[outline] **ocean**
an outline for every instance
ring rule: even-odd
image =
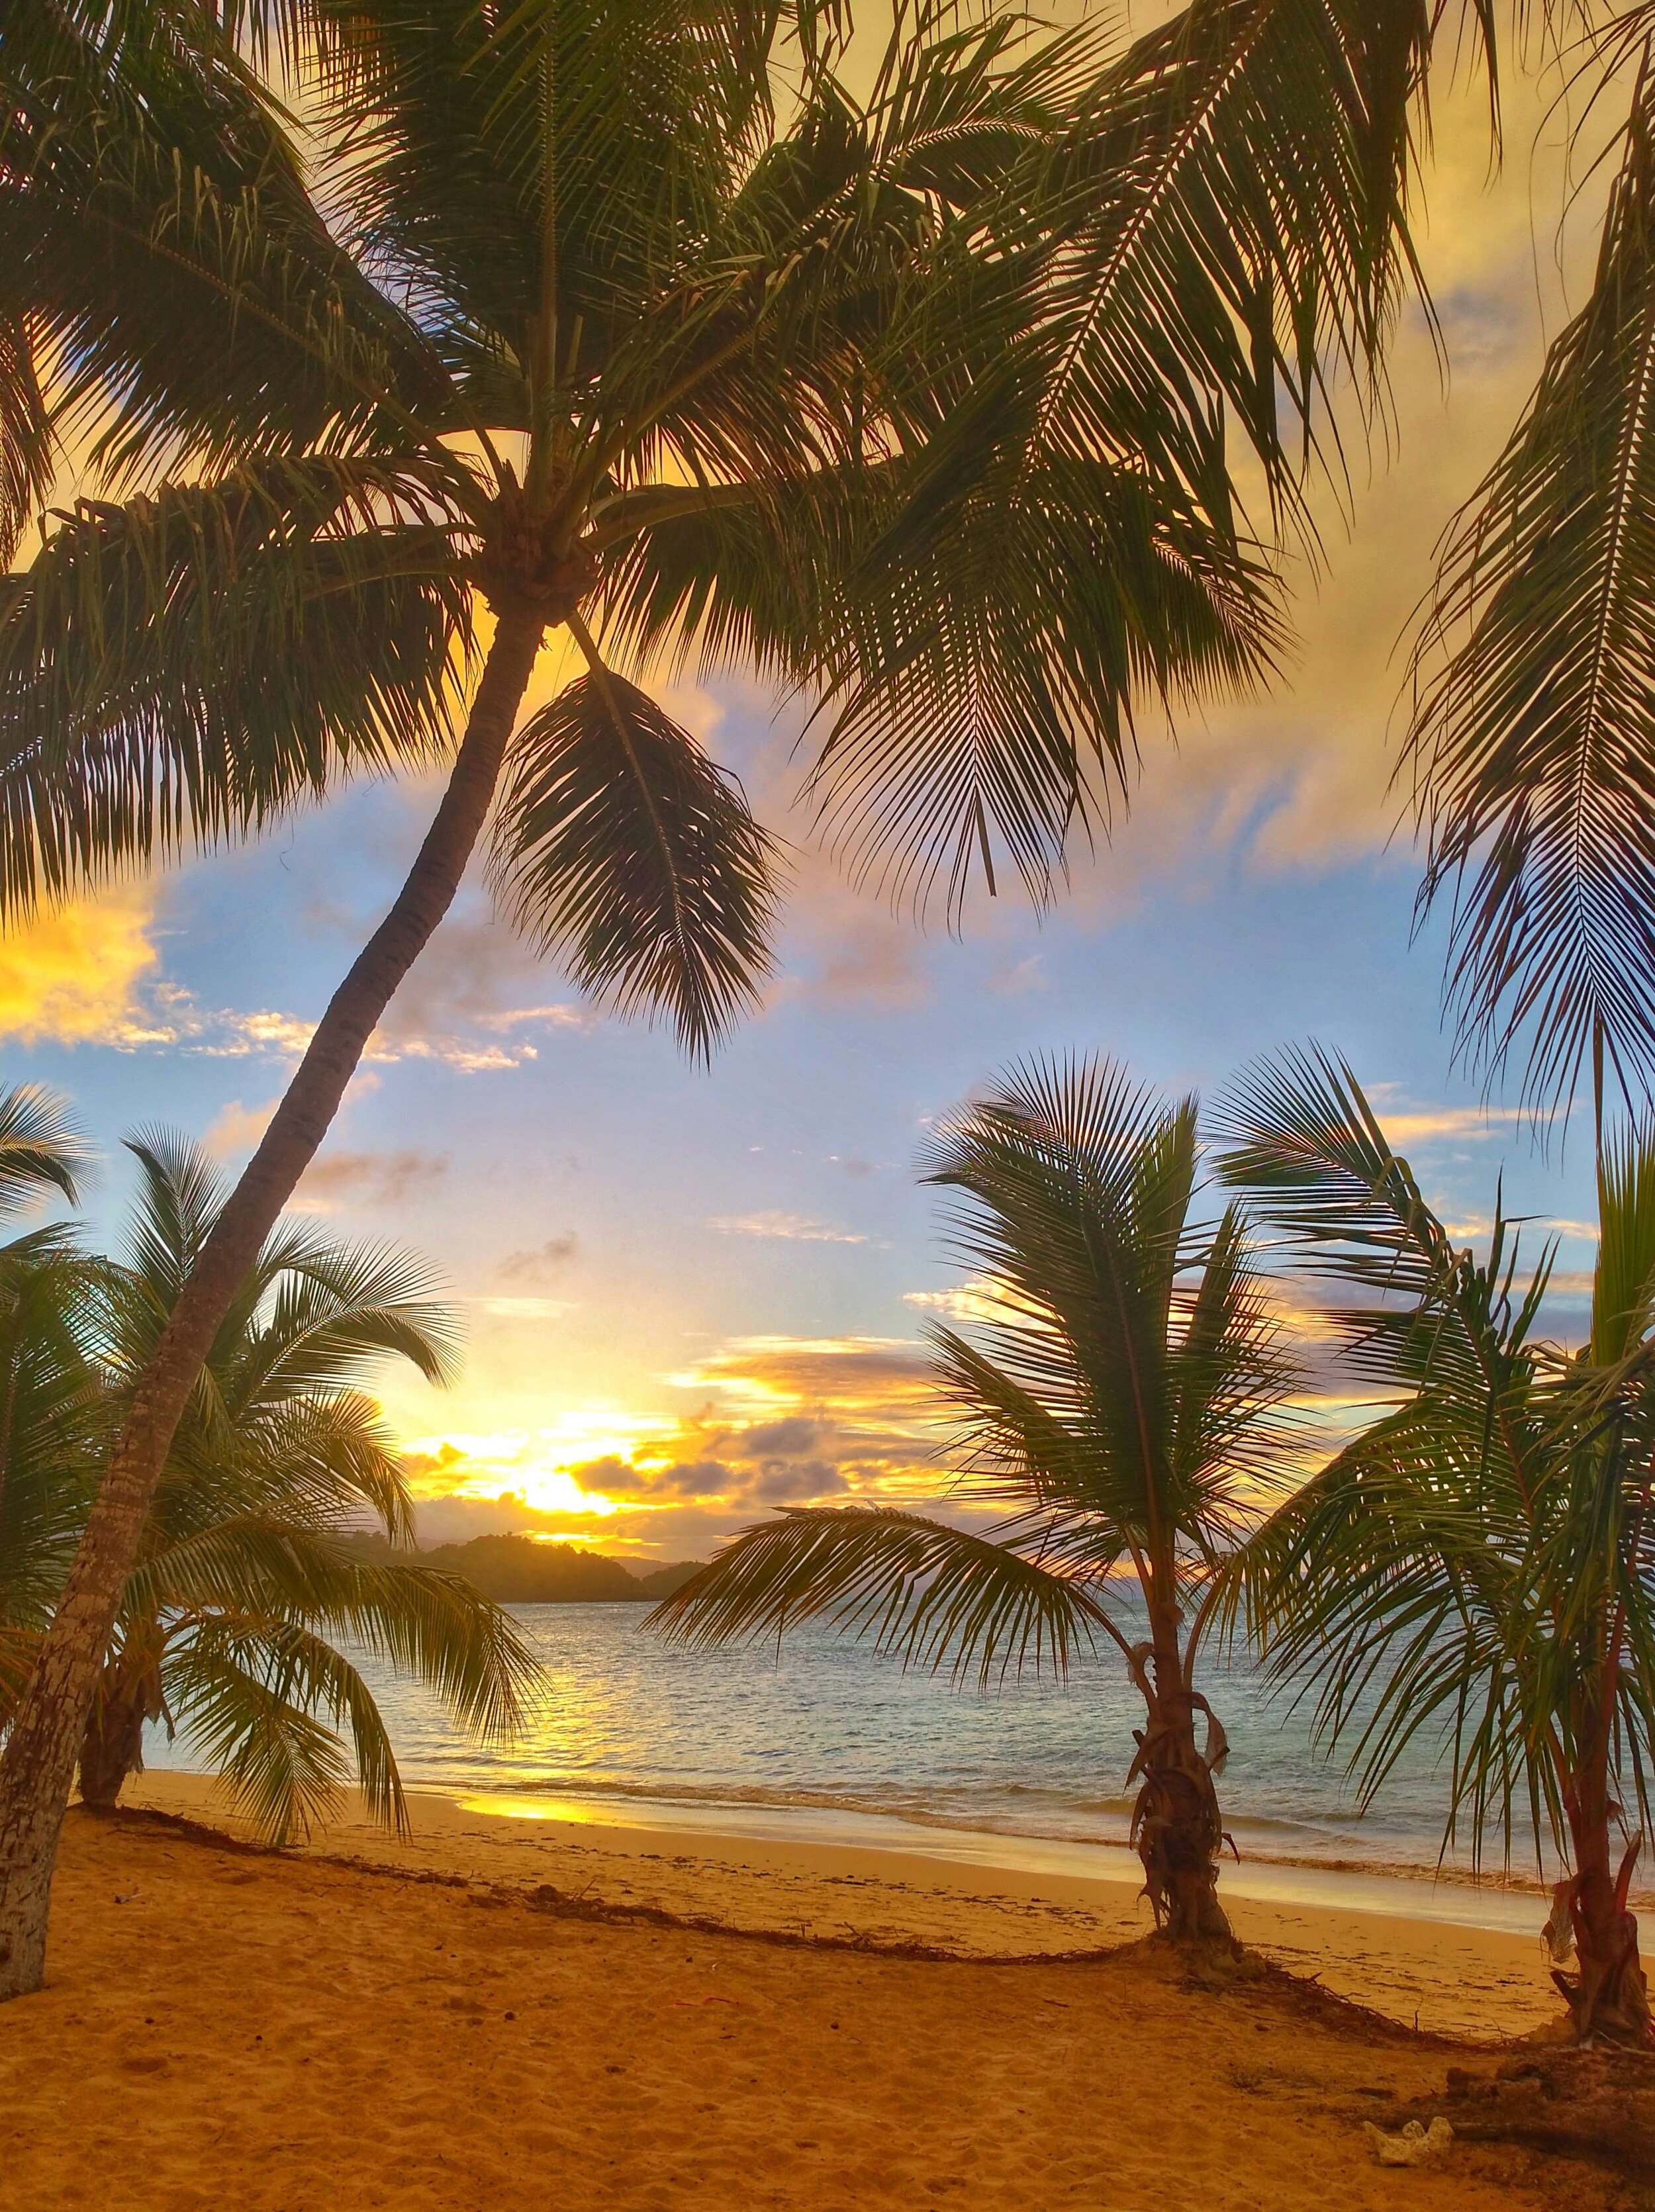
[[[1113,1654],[1077,1666],[1065,1684],[1010,1679],[985,1691],[912,1670],[816,1626],[793,1632],[780,1644],[695,1652],[668,1645],[643,1627],[646,1607],[611,1603],[512,1607],[547,1668],[547,1692],[527,1734],[510,1747],[471,1741],[423,1688],[364,1662],[408,1785],[552,1817],[865,1843],[1012,1863],[1125,1871],[1131,1797],[1125,1783],[1142,1706]],[[1437,1874],[1446,1808],[1446,1769],[1436,1741],[1416,1743],[1366,1814],[1340,1767],[1313,1743],[1307,1702],[1296,1708],[1241,1656],[1200,1677],[1231,1742],[1220,1798],[1238,1859],[1232,1886],[1281,1894],[1289,1869],[1338,1870],[1354,1878]],[[1523,1892],[1517,1924],[1533,1925],[1534,1851],[1518,1834],[1512,1866]],[[194,1765],[189,1742],[154,1736],[145,1755],[153,1765]],[[1449,1854],[1444,1871],[1463,1882],[1470,1870],[1464,1850]],[[1497,1875],[1503,1851],[1494,1838],[1484,1865]]]

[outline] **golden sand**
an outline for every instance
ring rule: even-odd
[[[1287,2212],[1539,2206],[1557,2184],[1519,2154],[1457,2148],[1447,2172],[1399,2173],[1374,2165],[1360,2123],[1386,2103],[1439,2087],[1447,2063],[1491,2063],[1272,1975],[1222,1988],[1195,1986],[1177,1963],[1128,1946],[1141,1929],[1130,1890],[863,1851],[502,1820],[421,1799],[412,1842],[393,1845],[348,1822],[307,1852],[271,1856],[151,1814],[69,1819],[46,1990],[0,2010],[0,2205],[263,2212],[517,2212],[517,2208],[790,2207],[811,2212],[951,2204],[964,2212],[1165,2212],[1185,2205]],[[1519,2031],[1549,2012],[1536,1947],[1515,1938],[1383,1918],[1241,1904],[1233,1914],[1250,1946],[1396,2015],[1483,2038]],[[202,1784],[164,1775],[146,1781],[138,1801],[202,1812]],[[884,1954],[856,1944],[951,1951],[952,1958]]]

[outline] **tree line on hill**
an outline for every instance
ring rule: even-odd
[[[519,1533],[496,1533],[419,1549],[421,1565],[461,1577],[490,1600],[502,1604],[658,1601],[673,1594],[700,1571],[703,1562],[680,1562],[656,1565],[640,1559],[625,1560],[587,1551],[569,1543],[540,1541]],[[392,1559],[408,1557],[380,1534],[353,1534],[347,1541],[351,1553],[366,1559]]]

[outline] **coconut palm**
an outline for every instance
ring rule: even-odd
[[[363,1380],[391,1354],[439,1382],[451,1370],[453,1324],[419,1264],[393,1249],[343,1246],[299,1223],[277,1225],[221,1328],[173,1443],[122,1601],[80,1752],[81,1796],[89,1806],[113,1808],[129,1774],[141,1770],[145,1724],[183,1729],[273,1841],[305,1831],[354,1776],[370,1814],[401,1827],[406,1815],[396,1760],[373,1693],[338,1641],[428,1681],[461,1724],[487,1739],[512,1733],[536,1667],[508,1617],[461,1578],[410,1561],[363,1563],[348,1540],[367,1522],[411,1547],[414,1513],[405,1480]],[[22,1367],[66,1377],[61,1395],[81,1417],[68,1434],[56,1401],[26,1407],[32,1514],[9,1516],[0,1555],[0,1604],[20,1638],[48,1615],[95,1489],[99,1460],[117,1434],[121,1407],[224,1200],[220,1181],[198,1151],[165,1133],[132,1140],[142,1177],[126,1265],[78,1261],[71,1311],[64,1311],[62,1268],[46,1273],[16,1331]]]
[[[1522,1273],[1517,1236],[1497,1206],[1487,1258],[1455,1246],[1344,1065],[1314,1049],[1266,1064],[1226,1106],[1224,1178],[1301,1249],[1304,1264],[1344,1298],[1328,1316],[1362,1385],[1395,1401],[1274,1514],[1247,1547],[1243,1583],[1254,1629],[1281,1677],[1314,1688],[1316,1722],[1329,1743],[1346,1746],[1363,1802],[1372,1801],[1411,1743],[1433,1741],[1448,1767],[1446,1847],[1462,1834],[1476,1863],[1494,1840],[1508,1859],[1519,1827],[1564,1863],[1546,1933],[1559,1966],[1578,1953],[1578,1975],[1555,1974],[1581,2041],[1655,2041],[1628,1891],[1642,1837],[1652,1830],[1651,1762],[1655,1740],[1655,1131],[1645,1128],[1608,1143],[1598,1171],[1601,1238],[1588,1343],[1574,1352],[1537,1334],[1552,1255]]]
[[[1131,1827],[1157,1923],[1178,1941],[1228,1939],[1216,1884],[1223,1832],[1214,1785],[1226,1736],[1195,1676],[1222,1569],[1278,1471],[1293,1378],[1233,1206],[1214,1224],[1191,1219],[1198,1168],[1196,1101],[1165,1106],[1107,1061],[1028,1064],[940,1132],[924,1179],[957,1194],[956,1237],[983,1317],[969,1334],[940,1324],[932,1330],[940,1401],[957,1418],[963,1465],[950,1495],[962,1506],[998,1508],[1004,1517],[981,1534],[889,1508],[794,1509],[743,1533],[648,1618],[668,1634],[702,1644],[770,1636],[817,1615],[910,1662],[989,1680],[1012,1668],[1066,1671],[1074,1653],[1113,1644],[1143,1698],[1147,1717],[1128,1780],[1140,1782]],[[1122,1599],[1132,1589],[1147,1613],[1147,1639]]]
[[[1270,570],[1232,486],[1231,441],[1250,447],[1275,515],[1290,515],[1324,369],[1344,359],[1369,380],[1410,264],[1403,215],[1432,9],[1348,10],[1327,0],[1208,0],[1125,49],[928,3],[904,12],[863,90],[847,74],[848,9],[670,0],[244,0],[219,10],[45,0],[9,16],[0,68],[0,478],[13,538],[72,446],[85,485],[6,591],[0,629],[0,888],[6,910],[265,825],[361,774],[445,769],[446,788],[404,888],[326,1009],[286,1095],[159,1335],[0,1767],[0,1996],[39,1984],[57,1826],[103,1650],[173,1432],[223,1316],[326,1128],[374,1025],[448,906],[492,809],[491,868],[507,913],[607,1004],[664,1014],[702,1051],[757,992],[766,968],[773,856],[735,787],[634,679],[691,650],[800,689],[819,713],[814,788],[855,859],[912,895],[1008,861],[1040,892],[1129,766],[1134,702],[1223,691],[1269,667],[1280,630]],[[542,642],[561,631],[582,672],[519,723]],[[248,52],[292,68],[304,139],[259,84]]]

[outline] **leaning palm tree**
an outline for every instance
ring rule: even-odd
[[[958,1418],[964,1466],[951,1495],[963,1506],[998,1508],[1004,1517],[982,1534],[888,1508],[797,1509],[745,1532],[648,1618],[668,1634],[703,1644],[773,1635],[817,1615],[909,1661],[988,1680],[1013,1668],[1067,1670],[1072,1654],[1112,1644],[1143,1698],[1146,1717],[1128,1780],[1140,1783],[1131,1824],[1157,1925],[1180,1942],[1229,1938],[1216,1887],[1223,1832],[1214,1785],[1226,1743],[1195,1674],[1226,1565],[1280,1469],[1293,1377],[1235,1206],[1213,1224],[1191,1220],[1199,1164],[1194,1099],[1166,1108],[1107,1060],[1023,1067],[941,1130],[924,1179],[959,1194],[958,1249],[980,1281],[984,1317],[970,1336],[941,1325],[933,1330],[940,1400]],[[1129,1589],[1142,1601],[1148,1634],[1123,1601]]]
[[[341,1245],[301,1223],[277,1225],[225,1317],[176,1436],[126,1584],[80,1752],[81,1796],[94,1808],[113,1808],[129,1774],[140,1770],[145,1724],[182,1729],[272,1841],[306,1831],[353,1775],[370,1814],[402,1827],[406,1819],[401,1781],[382,1716],[350,1652],[365,1653],[428,1683],[463,1728],[488,1740],[514,1733],[538,1667],[508,1616],[462,1578],[410,1560],[365,1563],[349,1540],[366,1522],[411,1547],[414,1510],[405,1475],[365,1383],[390,1353],[440,1382],[453,1366],[453,1324],[417,1262],[396,1249]],[[194,1147],[162,1133],[132,1140],[143,1177],[126,1266],[103,1268],[94,1353],[102,1388],[106,1441],[224,1200],[216,1176]],[[62,1468],[58,1490],[82,1518],[96,1488]]]
[[[1463,1833],[1475,1864],[1494,1841],[1509,1859],[1519,1826],[1564,1863],[1546,1931],[1578,2039],[1649,2046],[1655,2038],[1628,1893],[1642,1838],[1654,1829],[1655,1679],[1655,1132],[1646,1128],[1607,1145],[1599,1164],[1600,1243],[1588,1343],[1573,1352],[1537,1334],[1552,1255],[1520,1275],[1517,1237],[1497,1206],[1487,1259],[1454,1247],[1345,1066],[1315,1050],[1268,1064],[1227,1104],[1225,1177],[1302,1250],[1304,1264],[1343,1297],[1329,1316],[1362,1384],[1395,1401],[1276,1511],[1248,1545],[1239,1582],[1256,1633],[1281,1677],[1315,1692],[1317,1725],[1330,1745],[1347,1747],[1363,1802],[1372,1802],[1410,1744],[1433,1742],[1447,1765],[1446,1848]]]
[[[1294,477],[1330,363],[1372,373],[1411,264],[1404,218],[1432,9],[1350,10],[1327,0],[1205,0],[1125,49],[933,3],[902,12],[870,82],[847,75],[848,9],[734,0],[235,0],[221,10],[43,0],[9,15],[0,65],[0,516],[13,544],[71,442],[87,479],[0,606],[0,896],[9,915],[120,869],[252,832],[357,775],[445,769],[446,789],[403,889],[323,1014],[287,1093],[159,1335],[0,1767],[0,1998],[40,1983],[55,1837],[102,1652],[174,1431],[222,1317],[328,1125],[375,1024],[447,909],[490,817],[492,876],[512,919],[608,1004],[666,1013],[701,1051],[756,994],[766,969],[772,854],[734,787],[634,679],[691,650],[800,690],[819,714],[814,787],[855,860],[913,896],[1001,860],[1042,892],[1129,767],[1135,702],[1224,691],[1269,668],[1280,631],[1268,549],[1252,537],[1231,475],[1237,433],[1258,460],[1274,518],[1302,516]],[[519,722],[542,643],[560,632],[581,672]],[[247,53],[290,65],[304,138],[259,84]]]

